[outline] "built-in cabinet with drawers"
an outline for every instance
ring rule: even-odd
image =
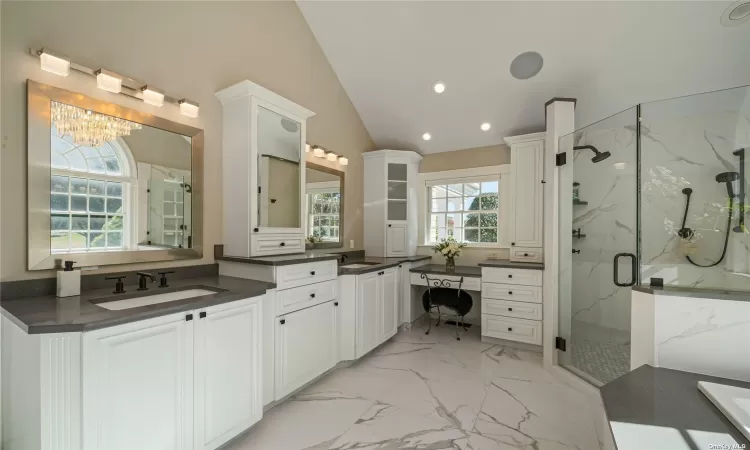
[[[215,93],[223,107],[222,153],[223,213],[223,232],[224,254],[228,256],[245,257],[305,252],[305,217],[304,213],[306,122],[314,113],[250,81],[246,80]]]
[[[510,224],[510,260],[525,262],[543,262],[543,186],[545,132],[505,138],[506,143],[511,147],[511,185],[513,191],[510,200],[509,210]]]
[[[5,410],[14,412],[4,417],[7,433],[3,436],[6,449],[75,450],[130,450],[134,449],[197,450],[216,449],[261,419],[263,410],[261,387],[261,330],[262,296],[86,332],[28,334],[6,317],[2,318],[3,347],[2,360],[4,382],[12,380],[14,388],[3,391]]]
[[[417,223],[418,211],[418,167],[422,157],[413,151],[379,150],[363,153],[364,167],[364,248],[368,256],[391,257],[411,256],[416,255],[418,227]]]
[[[543,270],[538,270],[492,267],[482,267],[481,297],[482,301],[481,307],[482,319],[481,331],[483,336],[538,345],[542,345],[542,288]]]

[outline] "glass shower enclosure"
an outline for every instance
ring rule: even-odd
[[[744,153],[750,149],[750,88],[742,87],[638,105],[560,138],[558,151],[566,153],[566,163],[559,167],[560,221],[558,292],[559,336],[565,339],[567,350],[559,353],[558,363],[597,386],[606,383],[630,371],[631,287],[638,284],[750,291],[750,233],[747,228],[748,159]]]

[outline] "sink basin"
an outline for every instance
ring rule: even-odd
[[[700,381],[698,384],[698,388],[729,420],[747,439],[750,439],[750,389],[746,389],[732,386]]]
[[[354,262],[356,263],[351,263],[342,265],[342,268],[347,268],[354,269],[367,267],[378,264],[380,263],[372,262]]]
[[[198,288],[190,289],[165,293],[148,295],[120,300],[108,301],[104,300],[100,302],[92,301],[96,305],[109,310],[122,310],[157,304],[215,294],[220,291]]]

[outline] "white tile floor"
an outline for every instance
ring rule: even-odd
[[[430,336],[425,336],[423,327],[416,326],[410,331],[404,331],[350,367],[336,370],[288,401],[267,412],[262,421],[223,450],[372,449],[457,449],[490,450],[513,449],[543,450],[558,449],[598,450],[602,447],[597,430],[597,420],[602,408],[595,398],[566,386],[541,367],[541,355],[483,343],[476,328],[462,334],[462,340],[456,342],[452,327],[434,328]]]

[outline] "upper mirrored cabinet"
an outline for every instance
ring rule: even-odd
[[[70,259],[82,266],[194,258],[202,257],[200,188],[203,132],[197,129],[78,94],[28,81],[29,205],[29,270],[59,267],[60,261]]]
[[[305,202],[306,195],[305,180],[306,168],[304,151],[306,139],[306,120],[315,113],[247,80],[215,93],[223,105],[223,130],[224,254],[228,256],[245,257],[302,252],[305,248],[306,227]]]

